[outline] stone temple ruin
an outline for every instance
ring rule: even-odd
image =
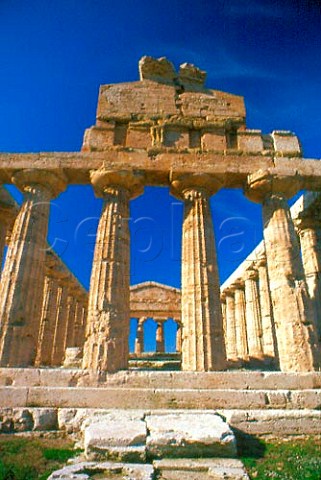
[[[81,152],[24,154],[0,153],[0,174],[3,185],[13,183],[25,194],[20,209],[3,186],[0,191],[0,252],[8,245],[0,286],[0,432],[61,430],[75,436],[84,446],[86,459],[92,463],[76,464],[50,478],[87,478],[84,472],[105,473],[105,478],[162,479],[248,478],[241,464],[236,458],[236,443],[243,435],[292,435],[321,433],[321,294],[320,217],[321,161],[302,158],[299,139],[289,131],[275,131],[268,135],[246,128],[244,98],[205,87],[206,73],[190,64],[183,64],[177,73],[169,60],[143,57],[139,64],[140,81],[100,86],[96,125],[86,130]],[[181,290],[151,282],[130,287],[128,218],[130,200],[143,193],[145,186],[169,186],[172,194],[184,202],[182,233],[182,275]],[[46,245],[50,201],[72,184],[91,184],[96,195],[104,200],[96,241],[89,293]],[[261,203],[264,229],[262,242],[221,287],[219,283],[214,234],[209,198],[222,188],[242,188],[249,200]],[[181,371],[171,372],[139,369],[139,358],[144,362],[144,321],[152,316],[157,323],[156,354],[164,355],[164,321],[171,317],[177,324],[175,365],[181,361]],[[138,318],[135,353],[128,355],[129,318]],[[302,189],[308,191],[290,209],[287,201]]]

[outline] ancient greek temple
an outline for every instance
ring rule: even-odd
[[[156,338],[157,352],[164,353],[164,322],[171,317],[177,324],[176,350],[181,356],[181,370],[203,372],[242,368],[276,369],[285,372],[308,372],[321,368],[321,228],[320,217],[321,161],[303,158],[298,138],[290,131],[275,131],[267,135],[246,128],[244,97],[209,89],[205,85],[206,73],[190,64],[183,64],[177,72],[168,60],[143,57],[139,63],[140,81],[100,86],[96,125],[86,130],[81,152],[24,154],[0,153],[0,173],[2,184],[15,184],[25,196],[20,208],[3,186],[0,191],[0,252],[7,248],[0,284],[0,367],[50,367],[75,364],[84,370],[111,373],[128,368],[129,356],[128,342],[130,318],[138,318],[135,355],[144,353],[144,321],[153,317],[157,324]],[[130,200],[144,193],[144,186],[169,186],[171,193],[184,203],[184,215],[182,229],[181,290],[151,282],[130,287],[130,238],[128,224]],[[89,291],[85,290],[58,257],[46,246],[51,201],[72,184],[91,185],[96,195],[104,201],[98,228]],[[264,229],[262,242],[221,287],[219,280],[214,231],[209,201],[221,188],[241,188],[248,199],[261,204]],[[301,190],[309,191],[290,209],[288,201]]]

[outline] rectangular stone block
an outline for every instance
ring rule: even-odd
[[[183,148],[189,148],[189,134],[188,129],[181,128],[173,126],[166,126],[164,132],[164,146],[168,147]]]
[[[179,457],[183,458],[211,457],[219,456],[224,457],[232,457],[236,456],[236,441],[233,433],[220,416],[214,414],[188,413],[173,413],[162,415],[147,415],[145,419],[148,432],[147,443],[146,443],[148,455],[155,458],[166,457]]]
[[[291,155],[295,156],[301,155],[301,147],[297,136],[289,131],[273,131],[271,135],[273,140],[274,150],[284,156]]]
[[[243,131],[239,131],[237,135],[238,149],[247,152],[259,152],[263,150],[263,145],[262,134],[260,130],[247,130]]]
[[[115,124],[110,124],[109,126],[106,122],[106,127],[102,128],[103,127],[92,127],[85,131],[84,140],[83,144],[82,151],[87,151],[104,150],[114,145],[115,131]]]
[[[202,150],[220,150],[224,151],[227,147],[225,132],[226,131],[222,130],[220,131],[213,131],[203,132],[201,139],[201,146]]]
[[[0,386],[20,386],[39,385],[40,379],[40,373],[39,369],[35,368],[0,368]]]
[[[92,460],[112,459],[116,460],[141,462],[146,460],[146,448],[145,448],[147,433],[146,424],[144,420],[144,416],[134,412],[119,410],[107,414],[91,418],[86,421],[83,427],[84,431],[84,445],[86,458]]]
[[[194,480],[250,480],[241,461],[234,459],[212,458],[214,459],[199,459],[195,460],[191,459],[177,459],[173,460],[169,459],[155,460],[153,464],[157,472],[159,472],[159,480],[171,480],[175,479]]]
[[[28,387],[10,387],[0,387],[0,408],[15,407],[23,407],[27,406]]]
[[[281,410],[233,410],[235,411],[226,410],[221,412],[226,419],[230,426],[250,435],[269,435],[277,437],[284,437],[284,435],[319,435],[321,430],[321,412],[312,410]]]
[[[144,127],[135,127],[130,125],[127,132],[126,142],[126,146],[131,148],[146,149],[152,147],[152,139],[149,126]]]

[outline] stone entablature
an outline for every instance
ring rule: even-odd
[[[144,282],[130,287],[130,316],[136,318],[146,317],[163,320],[171,318],[177,322],[181,322],[181,291],[179,289],[155,282],[150,281],[148,282]]]

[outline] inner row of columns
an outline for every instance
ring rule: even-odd
[[[87,325],[82,367],[90,370],[111,372],[128,368],[129,304],[129,200],[143,192],[143,177],[131,172],[112,173],[102,169],[91,173],[91,179],[96,195],[105,199],[98,227],[89,294]],[[35,364],[45,275],[44,264],[50,200],[64,190],[67,182],[63,176],[36,170],[23,170],[15,174],[12,180],[25,194],[25,199],[14,223],[0,286],[0,366],[30,365]],[[282,371],[311,371],[320,367],[320,344],[303,269],[299,246],[287,201],[298,189],[292,179],[275,178],[269,174],[259,173],[249,177],[245,193],[250,199],[262,203],[267,271],[273,312],[279,364]],[[208,198],[223,186],[218,179],[205,175],[187,175],[172,179],[172,193],[184,201],[184,211],[182,244],[182,369],[200,371],[223,370],[227,367],[214,232]],[[247,296],[254,300],[247,302],[253,324],[247,329],[257,330],[258,326],[255,299],[257,293],[253,276],[249,275],[246,281]],[[261,337],[248,335],[248,349],[259,357],[262,351]],[[240,290],[234,299],[235,303],[244,301]],[[244,339],[240,326],[235,334]]]

